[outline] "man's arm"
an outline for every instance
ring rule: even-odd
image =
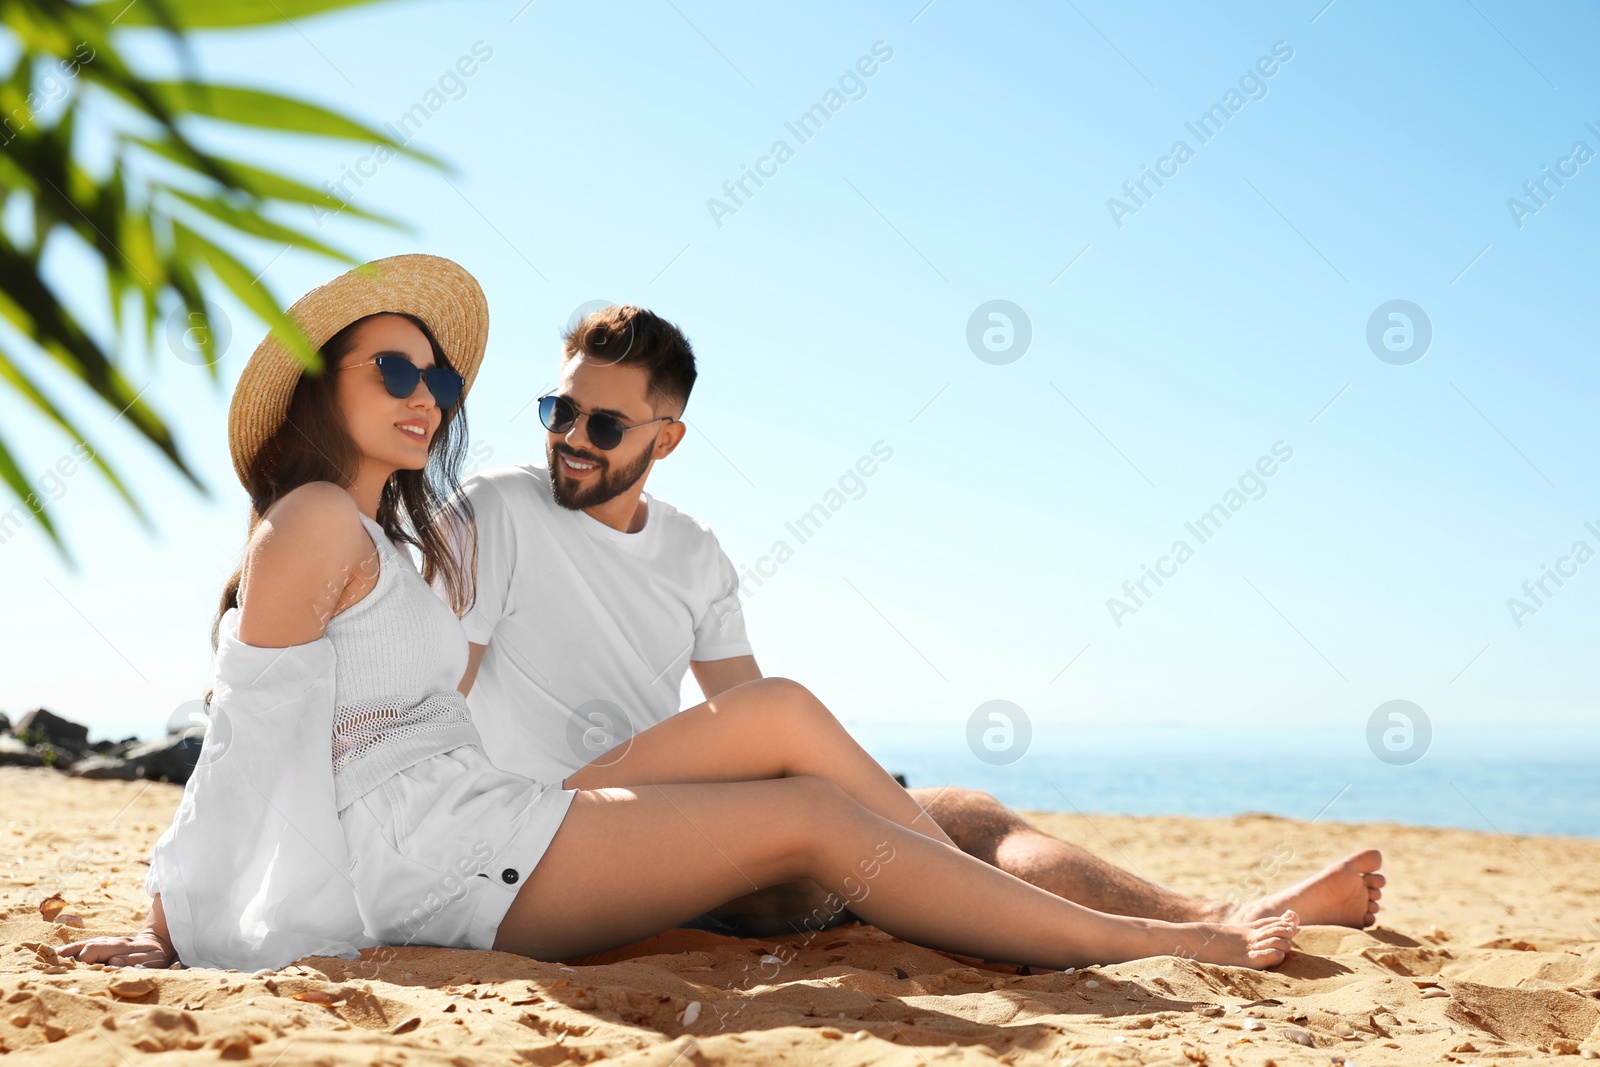
[[[690,661],[690,667],[703,694],[708,700],[733,687],[763,677],[753,654],[709,661]]]
[[[469,661],[462,679],[458,686],[458,691],[464,696],[469,695],[482,661],[487,645],[469,642]]]

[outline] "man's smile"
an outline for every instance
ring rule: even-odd
[[[559,457],[564,473],[577,479],[585,476],[600,468],[598,464],[581,461],[560,452]]]

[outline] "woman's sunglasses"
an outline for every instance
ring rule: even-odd
[[[579,415],[587,416],[587,434],[590,441],[600,450],[609,451],[620,445],[626,432],[661,421],[677,421],[670,415],[629,426],[611,414],[582,412],[567,398],[552,394],[539,398],[538,409],[540,421],[552,433],[565,434],[573,428]]]
[[[464,384],[464,377],[448,367],[436,366],[423,370],[408,359],[397,355],[381,355],[366,363],[356,364],[350,368],[376,364],[381,372],[388,394],[404,400],[413,394],[420,379],[425,379],[429,390],[440,409],[449,409],[459,401]]]

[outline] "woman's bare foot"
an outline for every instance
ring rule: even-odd
[[[1337,925],[1362,928],[1375,924],[1385,877],[1378,873],[1382,860],[1379,850],[1370,849],[1353,854],[1295,885],[1254,901],[1239,905],[1224,915],[1225,922],[1245,922],[1281,914],[1291,908],[1297,912],[1303,925]]]
[[[1299,928],[1299,918],[1293,910],[1287,910],[1280,915],[1262,918],[1248,923],[1198,923],[1178,924],[1175,928],[1179,933],[1179,944],[1169,951],[1205,963],[1264,969],[1276,966],[1286,960],[1293,939]]]

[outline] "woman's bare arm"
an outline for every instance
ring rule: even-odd
[[[239,640],[252,646],[274,648],[302,644],[321,638],[330,619],[363,597],[376,584],[379,563],[375,548],[362,523],[353,497],[330,482],[314,482],[295,488],[272,506],[257,527],[247,548],[240,590]]]

